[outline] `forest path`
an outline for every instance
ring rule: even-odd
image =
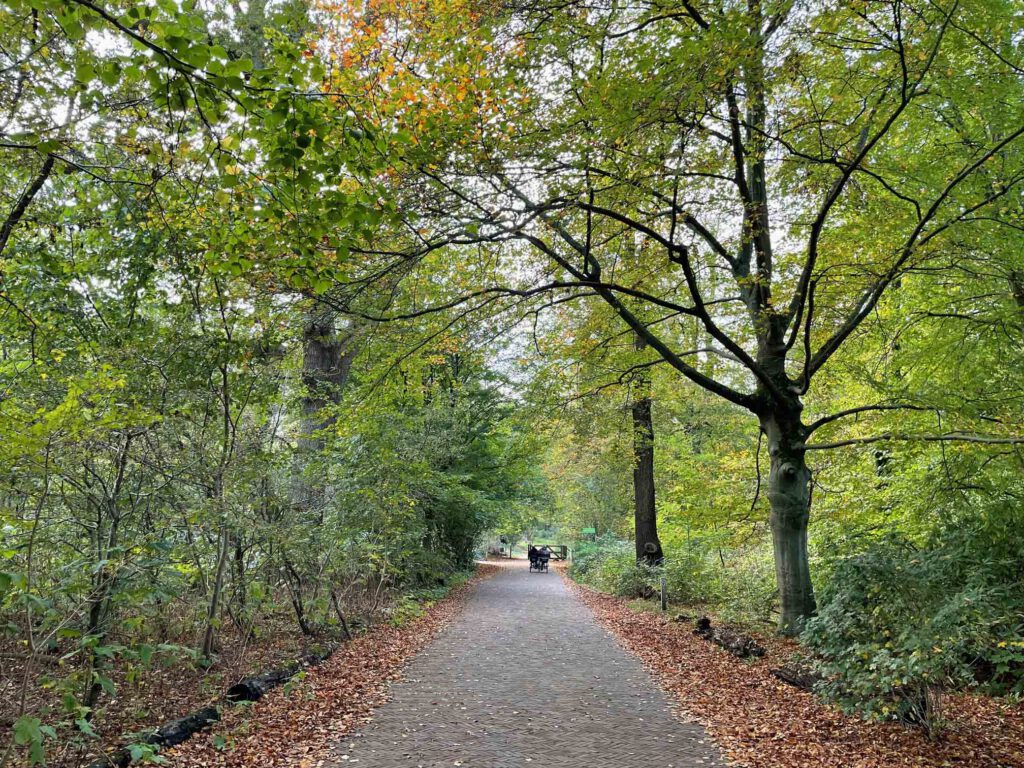
[[[461,615],[407,666],[404,679],[392,685],[391,700],[380,708],[366,728],[341,740],[328,764],[335,768],[354,764],[364,768],[436,768],[440,767],[493,768],[531,765],[585,768],[684,768],[726,765],[701,726],[676,719],[666,698],[636,658],[625,652],[573,595],[556,573],[530,574],[525,561],[512,561],[475,589]]]

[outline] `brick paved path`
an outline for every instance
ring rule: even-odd
[[[570,593],[556,573],[529,574],[525,563],[514,563],[477,587],[462,615],[407,667],[405,680],[392,685],[393,700],[381,707],[362,732],[343,739],[330,763],[331,767],[388,768],[445,767],[483,768],[563,766],[578,768],[684,768],[726,765],[700,725],[681,722],[671,714],[666,699],[636,659],[625,652]]]

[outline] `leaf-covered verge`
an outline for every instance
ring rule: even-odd
[[[121,663],[111,668],[109,676],[116,692],[98,718],[87,724],[92,738],[76,732],[80,726],[69,720],[52,724],[52,736],[42,732],[45,759],[49,766],[71,766],[88,763],[102,751],[133,740],[132,735],[189,713],[211,698],[221,693],[236,680],[284,664],[301,655],[308,642],[287,615],[267,616],[261,637],[247,639],[232,626],[226,627],[221,639],[221,653],[215,665],[206,666],[170,645],[156,652],[149,665]],[[36,718],[43,722],[54,722],[48,715],[56,700],[53,683],[55,677],[73,675],[79,666],[54,654],[40,670],[26,690],[25,718]],[[6,667],[0,679],[5,689],[14,686],[20,667],[17,661],[20,655],[17,643],[7,642],[1,652]],[[14,721],[20,698],[12,696],[0,700],[0,721]],[[25,744],[21,758],[28,758],[31,744]]]
[[[226,627],[221,637],[221,651],[215,663],[207,665],[169,644],[154,651],[154,657],[144,669],[137,665],[119,664],[109,672],[117,694],[89,725],[91,740],[82,740],[75,731],[79,725],[68,722],[48,729],[39,719],[46,764],[54,767],[87,765],[120,746],[137,747],[137,760],[164,762],[166,756],[145,745],[145,736],[162,724],[177,719],[215,702],[221,709],[223,720],[214,733],[197,736],[222,752],[261,715],[248,704],[226,705],[222,698],[227,688],[240,679],[284,666],[332,641],[327,635],[312,639],[303,635],[285,613],[266,615],[259,637],[244,637],[233,627]],[[480,565],[475,572],[460,572],[448,578],[444,586],[414,590],[389,600],[370,614],[353,615],[354,639],[338,649],[324,667],[339,675],[337,657],[356,670],[368,669],[370,655],[379,666],[399,662],[408,656],[396,655],[399,650],[413,652],[422,645],[406,646],[408,632],[426,641],[458,609],[469,584],[494,573],[495,565]],[[53,695],[53,669],[44,666],[29,692],[25,710],[45,717]],[[299,691],[305,706],[318,688],[314,676],[325,673],[316,668],[303,671],[285,685],[285,698]],[[32,736],[29,732],[13,764],[31,760]],[[3,701],[5,709],[19,704],[16,699]],[[58,656],[49,667],[64,667]],[[357,682],[352,690],[361,690],[362,684]],[[7,649],[5,655],[13,655],[16,649]]]
[[[597,592],[566,579],[573,591],[627,650],[636,655],[677,702],[681,717],[702,722],[730,760],[746,768],[892,768],[897,766],[987,768],[1017,768],[1024,765],[1020,746],[1024,741],[1024,712],[1020,707],[997,699],[968,695],[950,696],[944,709],[949,726],[939,740],[929,740],[923,733],[891,723],[866,722],[821,703],[814,695],[785,684],[771,675],[770,670],[793,656],[795,642],[775,637],[762,638],[768,652],[760,659],[740,660],[694,635],[689,624],[668,622],[657,614],[634,612],[625,600]]]
[[[800,637],[800,668],[814,669],[814,680],[803,681],[825,700],[848,713],[875,721],[894,721],[919,728],[932,737],[948,726],[944,705],[951,694],[969,692],[1020,698],[1024,685],[1024,640],[1021,636],[1024,593],[1020,590],[1022,557],[1018,512],[990,507],[973,519],[965,516],[955,525],[940,523],[916,541],[906,537],[877,535],[858,545],[833,546],[827,561],[833,570],[822,583],[820,608]],[[776,599],[769,558],[756,548],[746,555],[741,548],[709,547],[707,541],[667,546],[663,563],[655,565],[635,561],[632,543],[606,535],[595,541],[577,543],[569,573],[575,581],[605,593],[635,600],[629,606],[645,612],[659,608],[651,599],[664,583],[672,614],[707,615],[756,633],[770,626]]]

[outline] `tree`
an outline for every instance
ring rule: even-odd
[[[407,215],[408,229],[420,234],[395,266],[417,259],[434,269],[437,250],[455,251],[466,264],[488,243],[485,258],[519,264],[424,311],[487,309],[547,294],[561,300],[602,301],[682,378],[753,414],[766,439],[770,462],[767,486],[781,609],[780,630],[796,634],[816,608],[806,545],[811,499],[810,437],[819,429],[851,415],[930,407],[926,402],[866,402],[810,421],[803,414],[812,386],[876,311],[898,311],[901,291],[954,251],[963,265],[978,253],[954,247],[968,233],[999,228],[1000,205],[1017,193],[1024,178],[1018,148],[1024,133],[1020,111],[1006,100],[1020,66],[1011,36],[1013,8],[1002,2],[932,4],[894,1],[840,7],[758,2],[684,5],[670,14],[655,6],[528,5],[506,15],[452,17],[450,5],[438,3],[430,22],[415,13],[404,19],[402,61],[388,55],[386,18],[404,11],[384,8],[370,33],[342,48],[372,62],[363,79],[392,86],[374,91],[373,125],[415,140],[402,149],[402,171],[418,205]],[[930,439],[1017,443],[1021,438],[968,421]],[[678,343],[677,319],[696,319],[707,341],[696,350]],[[424,61],[438,79],[424,85],[413,78]],[[634,257],[630,253],[638,238],[652,245]],[[991,89],[976,88],[982,72]]]
[[[658,565],[664,558],[657,532],[657,520],[655,500],[654,453],[654,424],[652,416],[652,401],[649,379],[645,370],[641,369],[635,374],[633,382],[634,392],[630,407],[633,425],[633,449],[634,459],[633,476],[635,513],[634,517],[635,541],[637,560]],[[634,346],[641,351],[646,345],[639,335]]]

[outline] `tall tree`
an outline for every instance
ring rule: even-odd
[[[377,9],[360,35],[340,44],[376,101],[365,119],[404,138],[401,170],[418,205],[407,210],[408,229],[420,240],[395,265],[417,258],[434,267],[433,253],[444,248],[470,262],[485,243],[489,265],[510,257],[517,265],[425,311],[487,309],[554,292],[560,300],[601,301],[686,380],[751,413],[766,438],[770,464],[767,487],[783,632],[797,633],[815,609],[807,545],[812,479],[808,458],[813,433],[841,419],[865,413],[928,408],[924,401],[867,402],[811,420],[803,412],[813,384],[881,307],[898,310],[900,289],[951,257],[969,263],[978,252],[956,247],[965,233],[985,228],[1024,181],[1019,148],[1024,126],[1015,80],[1022,67],[1012,3],[986,0],[940,3],[894,0],[855,5],[754,1],[686,3],[672,13],[653,5],[531,4],[511,12],[457,14],[464,4],[435,3],[429,19],[412,10],[400,26],[384,22],[403,9]],[[1009,429],[967,420],[927,439],[1019,443]],[[680,318],[700,323],[706,342],[691,350],[674,330]],[[644,257],[630,260],[616,243],[642,238],[654,244]],[[418,80],[421,64],[436,76],[429,83]],[[996,184],[990,168],[1002,167]]]
[[[635,373],[632,384],[632,401],[630,406],[633,429],[633,455],[634,517],[635,541],[637,560],[651,564],[659,564],[664,557],[657,531],[656,494],[654,471],[655,440],[650,381],[647,370],[641,368]],[[647,346],[641,336],[636,336],[634,346],[640,352]]]

